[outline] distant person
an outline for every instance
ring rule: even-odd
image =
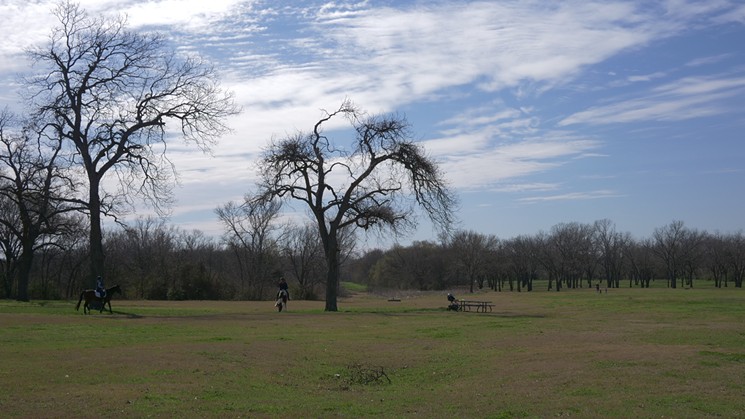
[[[288,300],[289,300],[289,296],[288,285],[284,277],[281,277],[279,282],[278,285],[279,290],[278,295],[279,297],[282,293],[283,290],[285,295]]]
[[[105,298],[106,294],[106,290],[103,278],[99,275],[96,280],[96,287],[95,292],[96,296],[102,299]]]
[[[451,293],[448,293],[447,296],[448,302],[449,300],[448,310],[458,311],[459,307],[457,300]]]

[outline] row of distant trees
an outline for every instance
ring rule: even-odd
[[[592,224],[564,223],[554,226],[550,231],[504,239],[472,231],[457,231],[449,238],[438,243],[426,241],[380,250],[354,251],[354,237],[345,236],[347,252],[342,255],[341,279],[364,284],[377,291],[395,289],[440,290],[488,288],[499,291],[532,291],[539,283],[550,290],[594,287],[599,283],[604,287],[650,287],[653,281],[663,281],[668,288],[693,287],[699,281],[711,281],[715,287],[741,287],[745,273],[745,235],[741,233],[710,233],[689,228],[680,221],[655,229],[651,237],[639,239],[617,231],[610,220],[601,220]],[[155,218],[140,219],[130,227],[117,229],[105,234],[104,247],[107,257],[105,278],[110,285],[121,284],[127,298],[172,300],[199,299],[261,300],[275,295],[277,279],[283,275],[290,283],[293,299],[323,299],[327,272],[322,246],[313,225],[276,224],[277,207],[268,212],[229,202],[216,210],[225,227],[225,234],[218,240],[197,231],[184,231]],[[40,299],[75,298],[87,282],[89,252],[84,228],[77,228],[59,237],[56,245],[41,248],[30,269],[29,282],[30,297]],[[2,260],[1,295],[6,298],[17,296],[18,283],[13,274],[14,255],[6,252]]]
[[[279,276],[284,275],[292,282],[293,297],[314,299],[325,274],[323,260],[316,236],[306,227],[285,226],[280,236],[274,235],[262,243],[259,236],[268,232],[255,230],[238,234],[228,234],[220,241],[207,236],[198,230],[186,231],[166,224],[162,219],[144,218],[127,227],[119,227],[104,234],[103,246],[106,256],[106,268],[102,276],[108,286],[121,285],[126,298],[170,300],[201,299],[266,299],[275,293]],[[35,299],[75,299],[90,281],[88,267],[90,255],[85,225],[55,238],[55,246],[44,246],[37,250],[28,277],[28,297]],[[0,297],[17,299],[19,295],[18,256],[12,248],[4,247],[0,263]],[[5,229],[0,240],[5,243],[14,242],[15,238]]]
[[[715,287],[742,287],[745,270],[745,236],[741,231],[736,233],[711,233],[686,227],[682,221],[674,221],[665,226],[655,229],[651,237],[638,239],[626,232],[619,232],[612,221],[604,219],[591,224],[573,222],[557,224],[550,231],[504,239],[471,231],[459,231],[443,244],[420,242],[411,246],[371,252],[355,261],[351,268],[355,280],[367,283],[373,288],[445,289],[457,286],[465,287],[472,291],[486,287],[494,290],[531,291],[538,280],[550,290],[559,291],[566,288],[594,287],[599,284],[606,288],[631,287],[649,288],[653,281],[663,281],[669,288],[692,287],[699,280],[712,281]]]

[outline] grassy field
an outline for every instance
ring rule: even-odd
[[[276,313],[271,302],[189,302],[113,301],[114,314],[81,315],[70,301],[0,302],[0,416],[5,417],[406,417],[510,418],[515,417],[745,417],[745,290],[617,289],[600,295],[588,289],[560,292],[482,293],[472,297],[495,302],[492,314],[446,312],[445,293],[416,293],[396,295],[401,301],[389,301],[389,297],[357,293],[339,301],[340,313],[323,313],[323,302],[290,301],[289,312]]]

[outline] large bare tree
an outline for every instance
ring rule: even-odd
[[[401,234],[415,224],[413,203],[422,207],[436,226],[449,230],[453,220],[453,212],[456,202],[438,166],[411,137],[410,126],[406,119],[397,115],[369,116],[346,100],[335,112],[326,112],[309,133],[298,133],[273,142],[265,152],[259,166],[261,177],[260,194],[269,200],[279,196],[303,202],[310,211],[319,232],[327,264],[325,311],[337,311],[337,292],[340,270],[340,232],[348,228],[383,229]],[[352,141],[332,141],[324,133],[323,127],[334,118],[346,118],[353,129],[354,137]]]
[[[131,203],[130,197],[140,195],[161,211],[170,202],[174,167],[165,155],[168,137],[180,137],[206,150],[226,131],[225,118],[237,112],[231,96],[220,89],[213,67],[195,57],[180,57],[163,37],[155,33],[140,33],[129,30],[125,18],[91,17],[75,3],[60,2],[54,13],[60,24],[52,30],[48,44],[28,49],[38,75],[27,80],[38,119],[46,122],[45,129],[52,132],[68,144],[72,151],[68,161],[86,174],[88,186],[87,194],[80,201],[86,206],[90,219],[91,275],[95,276],[104,272],[104,256],[101,225],[102,214],[114,214],[122,203]]]

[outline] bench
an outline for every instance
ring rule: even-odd
[[[459,311],[471,311],[471,309],[475,309],[476,312],[482,312],[484,313],[488,311],[492,312],[493,307],[493,303],[489,301],[462,300],[458,300],[459,307]]]

